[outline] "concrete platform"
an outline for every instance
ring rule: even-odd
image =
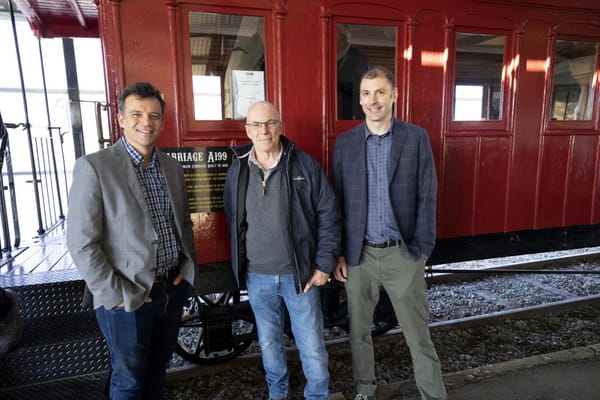
[[[445,374],[444,379],[448,390],[449,400],[600,400],[600,343],[589,346],[492,365],[471,370]],[[377,400],[419,400],[414,382],[401,382],[378,387]]]

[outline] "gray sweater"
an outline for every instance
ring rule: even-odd
[[[248,226],[246,237],[246,242],[248,262],[248,272],[276,275],[293,273],[288,231],[288,200],[285,188],[286,182],[284,178],[282,165],[280,164],[270,171],[266,180],[263,181],[264,173],[256,164],[249,162],[250,172],[249,176],[248,189],[246,196],[246,219]]]

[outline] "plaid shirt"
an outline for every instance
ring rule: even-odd
[[[122,139],[126,149],[130,156],[139,181],[143,189],[144,193],[151,215],[153,225],[158,237],[157,259],[155,275],[159,276],[164,274],[178,265],[180,254],[180,245],[177,240],[174,229],[174,220],[170,200],[166,188],[164,177],[157,160],[156,153],[153,153],[151,161],[147,167],[143,168],[142,164],[143,158],[127,141],[123,135]]]
[[[393,239],[398,240],[400,236],[390,202],[388,173],[390,166],[390,155],[392,144],[392,138],[393,132],[390,131],[385,134],[380,136],[371,134],[365,124],[365,135],[366,145],[368,197],[367,222],[365,238],[371,241],[378,242],[382,242]]]
[[[436,225],[435,215],[436,209],[437,179],[433,155],[426,130],[410,123],[394,119],[388,173],[388,194],[395,221],[398,226],[401,243],[415,258],[430,256],[435,243]],[[348,265],[353,266],[359,263],[366,233],[368,205],[367,156],[365,133],[365,122],[337,136],[335,143],[332,170],[332,179],[344,216],[343,249]]]

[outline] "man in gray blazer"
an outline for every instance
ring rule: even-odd
[[[332,172],[334,187],[343,212],[343,254],[334,273],[335,278],[344,282],[347,294],[354,381],[358,392],[354,400],[371,400],[376,398],[376,383],[373,347],[370,332],[374,310],[379,298],[380,286],[387,291],[411,353],[417,386],[423,399],[446,399],[446,392],[442,379],[440,362],[428,331],[429,306],[425,289],[424,267],[435,243],[435,211],[437,183],[434,161],[426,130],[393,118],[393,109],[398,94],[393,74],[387,68],[374,66],[363,74],[360,85],[360,102],[365,115],[365,122],[339,136],[335,143]]]
[[[148,83],[135,83],[125,89],[119,99],[119,123],[125,135],[111,147],[78,159],[75,164],[69,198],[69,211],[67,221],[67,244],[73,260],[93,297],[93,304],[98,322],[109,349],[111,362],[110,399],[163,399],[166,367],[171,357],[177,339],[182,310],[191,285],[196,286],[195,259],[192,225],[182,167],[176,160],[155,149],[155,144],[164,126],[164,113],[165,103],[161,93]]]

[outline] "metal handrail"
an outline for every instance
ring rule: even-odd
[[[36,170],[35,179],[31,170],[15,173],[10,162],[9,132],[5,129],[0,142],[1,158],[0,167],[4,164],[7,166],[6,170],[0,168],[0,181],[3,190],[0,194],[0,231],[3,235],[2,246],[2,253],[10,253],[11,249],[19,246],[21,242],[21,226],[23,222],[19,217],[19,210],[17,196],[14,177],[18,175],[31,176],[25,183],[33,185],[33,189],[38,191],[40,197],[34,198],[34,204],[36,220],[38,222],[37,237],[44,237],[51,233],[54,228],[61,226],[65,219],[62,206],[67,198],[67,175],[61,129],[60,127],[47,127],[48,131],[58,130],[58,135],[49,135],[31,136],[28,145],[32,146],[27,154],[31,154],[30,165]],[[6,197],[4,193],[8,188],[10,194],[12,223],[6,205]],[[23,127],[23,123],[17,124],[5,123],[3,127],[14,128]],[[14,244],[10,244],[10,236],[11,228],[15,236]],[[58,168],[58,158],[62,159],[62,173]],[[4,187],[4,177],[8,177],[8,186]],[[18,192],[23,195],[23,186]],[[31,198],[29,193],[26,197]]]
[[[19,72],[19,77],[24,109],[25,122],[24,126],[27,131],[27,136],[31,166],[32,182],[38,182],[36,166],[34,162],[33,143],[29,118],[29,111],[24,81],[24,77],[22,65],[22,61],[19,44],[12,2],[9,2],[9,6],[12,26],[15,49],[17,60],[17,64]],[[39,207],[36,207],[38,222],[38,233],[43,233],[42,216]],[[33,192],[36,205],[40,203],[40,196],[37,184],[33,184]]]
[[[41,41],[38,37],[39,57],[41,61],[41,68],[44,93],[45,105],[47,120],[47,125],[50,147],[50,152],[51,159],[47,162],[52,164],[50,166],[55,171],[53,184],[59,194],[61,189],[58,174],[56,159],[56,155],[54,143],[53,132],[55,128],[51,126],[51,122],[49,105],[44,64],[43,61],[43,55]],[[56,196],[58,211],[58,220],[64,220],[65,216],[63,210],[61,195]],[[56,128],[59,130],[59,136],[62,146],[62,138],[60,134],[60,128]]]
[[[32,127],[29,121],[29,113],[25,88],[22,64],[12,4],[9,2],[14,41],[20,80],[25,122],[17,124],[2,124],[2,150],[0,156],[0,201],[2,208],[0,214],[0,226],[2,237],[0,244],[2,258],[6,254],[10,254],[12,247],[19,247],[21,240],[21,230],[17,206],[18,205],[10,156],[9,134],[6,128],[15,128],[22,127],[26,134],[27,152],[29,158],[30,170],[23,173],[32,177],[26,183],[31,183],[34,201],[35,215],[37,219],[37,234],[39,238],[48,234],[56,227],[61,225],[65,218],[63,208],[63,200],[67,197],[66,176],[66,169],[63,171],[65,175],[65,188],[61,187],[57,162],[57,145],[61,150],[63,169],[65,165],[62,136],[60,128],[51,126],[45,75],[41,45],[38,38],[39,53],[42,72],[47,120],[47,132],[33,136]],[[7,168],[8,186],[11,202],[12,227],[6,203],[3,166],[6,161]],[[15,237],[15,243],[11,245],[11,227]],[[52,132],[58,129],[58,139]],[[20,150],[19,154],[26,154]]]
[[[20,232],[18,218],[18,214],[14,181],[14,177],[12,165],[12,160],[10,156],[10,149],[8,132],[0,114],[0,226],[2,233],[0,240],[0,255],[10,254],[12,248],[11,241],[9,218],[6,204],[5,189],[9,191],[14,237],[15,235],[14,247],[18,247],[20,243]],[[6,164],[6,174],[8,181],[8,185],[4,187],[4,167]],[[16,127],[13,123],[9,125]]]

